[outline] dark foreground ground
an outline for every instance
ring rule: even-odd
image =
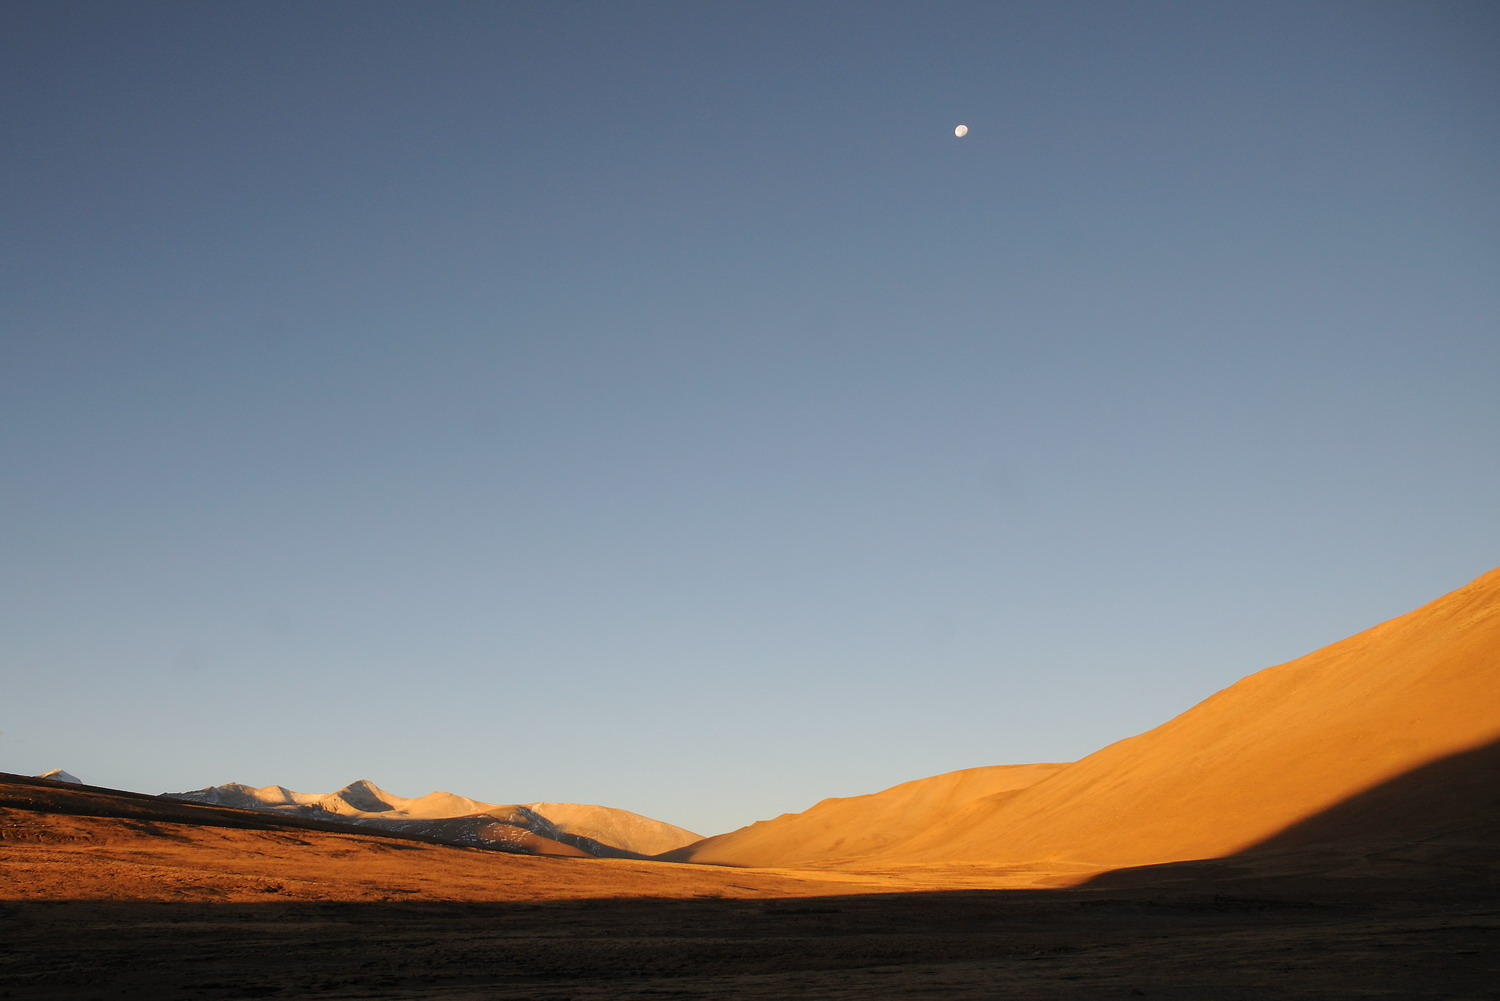
[[[394,902],[390,903],[8,902],[0,906],[0,998],[193,998],[442,999],[446,1001],[708,998],[1180,999],[1339,998],[1430,999],[1500,998],[1500,911],[1479,899],[1371,900],[1321,890],[1313,895],[1242,895],[1181,890],[966,891],[767,900],[590,900],[535,903]]]

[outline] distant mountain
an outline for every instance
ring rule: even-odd
[[[515,805],[485,803],[447,792],[432,792],[417,798],[399,797],[366,780],[358,780],[330,794],[300,793],[279,785],[254,787],[234,782],[187,792],[162,794],[166,798],[195,803],[277,813],[311,819],[337,820],[435,838],[461,845],[496,846],[596,857],[647,857],[699,840],[698,834],[627,811],[592,805],[555,803]],[[547,844],[538,850],[538,839]]]
[[[81,779],[62,769],[53,769],[35,776],[38,778],[47,779],[75,784],[84,784]]]
[[[873,796],[827,801],[804,813],[779,817],[672,851],[671,860],[754,866],[855,862],[859,865],[938,863],[1012,864],[1051,860],[1100,867],[1132,866],[1224,856],[1264,846],[1374,842],[1477,841],[1500,832],[1500,775],[1494,768],[1500,741],[1500,569],[1416,610],[1292,661],[1250,675],[1151,731],[1114,743],[1072,764],[1026,775],[1026,785],[946,803],[940,811],[912,810],[911,797],[927,789],[946,798],[966,772],[911,783]]]
[[[630,851],[650,856],[660,854],[699,840],[701,836],[685,829],[624,810],[584,804],[537,802],[524,805],[526,809],[545,818],[567,833],[592,839],[605,844],[627,847]]]

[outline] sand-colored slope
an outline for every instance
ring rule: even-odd
[[[693,844],[667,854],[666,860],[749,866],[785,866],[838,861],[872,854],[944,823],[959,810],[980,799],[997,795],[1004,796],[1044,780],[1066,766],[1059,764],[1046,763],[971,768],[906,782],[880,792],[856,797],[826,799],[804,812],[784,815]]]
[[[991,862],[1060,859],[1117,866],[1219,856],[1245,849],[1380,784],[1452,754],[1479,747],[1500,737],[1500,573],[1498,569],[1422,608],[1288,663],[1249,676],[1154,730],[1108,746],[1014,797],[979,801],[952,819],[882,853],[888,861],[979,860]]]

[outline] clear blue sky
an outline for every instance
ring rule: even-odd
[[[1073,758],[1162,721],[1220,687],[1425,602],[1496,565],[1500,514],[1500,7],[1490,2],[536,3],[44,3],[5,4],[0,74],[4,129],[0,376],[0,770],[66,768],[95,783],[156,793],[234,780],[323,792],[363,776],[406,796],[441,788],[493,801],[568,800],[616,805],[708,832],[961,766]]]

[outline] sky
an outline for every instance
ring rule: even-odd
[[[490,802],[577,801],[627,808],[707,834],[953,768],[1074,758],[1158,724],[1239,678],[1415,608],[1500,563],[1500,61],[1500,8],[1489,2],[985,2],[7,3],[0,17],[0,210],[0,771],[66,769],[94,784],[158,793],[236,781],[323,793],[362,777],[404,796],[440,788]]]

